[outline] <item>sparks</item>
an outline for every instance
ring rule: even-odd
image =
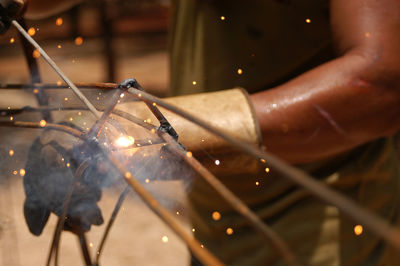
[[[265,172],[268,173],[270,172],[270,170],[267,166],[267,168],[265,168]]]
[[[168,241],[168,237],[167,236],[163,236],[162,238],[162,242],[167,243]]]
[[[17,175],[18,173],[18,171],[14,170],[13,173],[13,175]]]
[[[149,183],[151,181],[148,179],[149,178],[145,179],[145,183]]]
[[[191,153],[190,151],[186,153],[186,156],[190,158],[191,156],[192,158],[193,153],[192,155],[192,151]]]
[[[83,44],[83,38],[82,37],[79,37],[75,38],[75,42],[74,40],[75,44],[75,45],[79,46]]]
[[[58,46],[57,44],[57,48],[60,49],[63,47],[59,44]]]
[[[89,246],[92,247],[93,247],[93,243],[89,243]]]
[[[259,182],[257,180],[255,183],[256,186],[259,186]]]
[[[14,119],[12,115],[10,118],[10,121],[14,121],[12,120]]]
[[[222,21],[226,20],[226,17],[225,16],[221,16],[220,18]]]
[[[311,24],[311,19],[308,18],[304,21],[309,24],[310,22]]]
[[[265,159],[261,159],[259,160],[263,163],[266,163],[266,160]]]
[[[366,38],[369,38],[370,37],[370,33],[368,32],[366,32],[365,35]]]
[[[192,232],[195,232],[195,228],[192,228]]]
[[[232,235],[234,231],[233,230],[232,228],[227,228],[226,231],[227,236],[228,235]]]
[[[116,145],[122,147],[127,147],[133,145],[135,141],[133,137],[131,136],[123,136],[119,137],[116,141]]]
[[[24,176],[26,172],[25,169],[20,169],[19,173],[21,177],[22,176],[23,177]]]
[[[32,27],[27,30],[29,31],[27,31],[30,36],[34,36],[36,32],[35,28]]]
[[[45,127],[47,123],[45,120],[41,120],[39,123],[41,127]]]
[[[61,26],[63,23],[63,19],[60,17],[56,19],[56,24],[57,26]]]
[[[212,214],[212,216],[213,220],[217,221],[221,219],[221,215],[218,211],[214,211]]]
[[[363,229],[362,225],[358,225],[354,226],[354,231],[355,235],[356,235],[358,236],[362,234],[363,230]]]
[[[237,69],[238,76],[239,75],[243,74],[243,69],[239,68],[240,69]]]
[[[192,84],[195,85],[198,83],[196,81],[192,81]]]
[[[67,162],[66,167],[70,167],[70,163],[68,163]]]
[[[11,158],[14,154],[14,150],[10,149],[12,150],[9,150],[9,155]]]
[[[34,94],[38,94],[39,92],[39,90],[38,89],[34,89],[33,92]]]
[[[215,164],[218,165],[220,165],[220,161],[219,160],[215,160]]]
[[[62,85],[62,81],[60,80],[58,80],[56,84],[58,85],[56,86],[61,86]]]
[[[37,49],[35,49],[32,54],[33,57],[35,58],[39,58],[41,54],[40,53]]]
[[[125,178],[127,178],[128,179],[132,177],[132,174],[130,172],[126,172],[125,174]]]
[[[12,36],[12,38],[10,38],[10,42],[11,44],[15,42],[15,40]]]

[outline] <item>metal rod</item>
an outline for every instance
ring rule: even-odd
[[[22,84],[1,84],[0,82],[0,90],[3,89],[36,89],[34,88],[41,89],[65,89],[69,88],[69,86],[64,84],[59,85],[55,83],[48,83],[44,84],[44,83]],[[95,83],[87,82],[77,82],[76,81],[75,86],[81,89],[97,89],[112,90],[117,88],[119,84],[111,83],[99,83],[93,82]]]
[[[87,106],[90,111],[94,114],[96,118],[100,118],[101,114],[79,89],[75,86],[56,64],[47,54],[40,46],[23,28],[16,20],[12,20],[12,22],[11,22],[24,37],[37,49],[46,61],[55,71],[68,85],[82,102]]]
[[[119,197],[119,198],[115,206],[109,221],[106,228],[104,232],[99,246],[97,251],[95,260],[94,265],[98,265],[103,249],[104,245],[109,234],[111,228],[122,205],[122,204],[127,196],[131,190],[130,186],[128,185],[127,185],[124,190]]]
[[[315,196],[326,202],[335,206],[349,217],[362,225],[376,235],[384,239],[389,244],[400,252],[400,231],[389,225],[386,221],[374,214],[364,209],[352,200],[344,196],[318,181],[306,173],[292,166],[270,153],[261,150],[247,143],[230,136],[219,129],[179,108],[164,101],[145,92],[131,88],[129,91],[144,101],[150,103],[154,103],[186,119],[203,128],[250,155],[260,160],[265,160],[273,168],[287,178],[309,191]]]

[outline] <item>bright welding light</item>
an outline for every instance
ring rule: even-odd
[[[122,136],[118,138],[115,143],[116,143],[117,146],[123,147],[127,147],[133,145],[135,141],[133,137],[131,136]]]

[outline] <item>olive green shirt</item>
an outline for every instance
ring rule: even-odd
[[[171,45],[171,89],[174,94],[186,94],[227,89],[239,86],[253,92],[267,89],[280,84],[334,57],[329,21],[329,0],[251,0],[185,0],[175,1]],[[335,207],[324,204],[273,171],[267,174],[261,169],[259,174],[250,176],[234,175],[220,178],[232,191],[242,199],[282,237],[303,265],[399,265],[400,259],[393,251],[366,230],[359,236],[354,234],[355,223],[343,216]],[[393,223],[399,222],[399,170],[397,156],[392,138],[373,141],[332,159],[301,166],[305,170],[315,177],[352,198],[359,203]],[[192,220],[196,237],[224,262],[230,265],[284,265],[283,261],[272,247],[258,234],[200,178],[196,178],[189,194]],[[221,213],[221,220],[213,221],[211,213],[216,210]],[[227,235],[225,230],[229,227],[233,228],[233,235]]]

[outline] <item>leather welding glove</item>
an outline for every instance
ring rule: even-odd
[[[168,98],[164,100],[178,107],[212,125],[224,132],[244,142],[260,147],[261,145],[261,135],[251,102],[250,101],[247,92],[239,88],[228,90]],[[253,158],[251,158],[236,150],[227,142],[187,120],[164,109],[159,107],[162,112],[175,130],[179,136],[178,141],[184,145],[200,162],[217,175],[228,175],[232,173],[257,173],[259,162]],[[156,118],[143,103],[133,102],[128,102],[117,105],[116,109],[130,113],[146,121],[157,122]],[[123,125],[127,121],[119,120]],[[134,130],[131,135],[135,135]]]

